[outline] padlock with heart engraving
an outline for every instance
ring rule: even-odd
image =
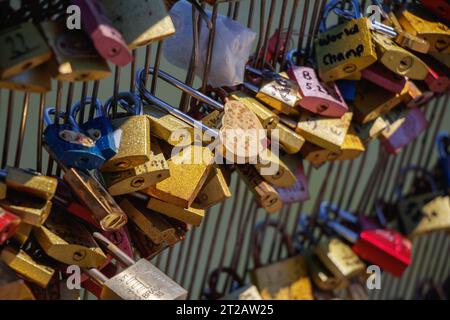
[[[0,35],[0,42],[3,48],[0,54],[0,79],[3,80],[13,77],[21,73],[34,68],[48,61],[51,57],[51,52],[38,28],[30,21],[1,30]]]
[[[439,164],[440,170],[443,174],[443,178],[445,186],[448,190],[450,187],[450,135],[446,132],[441,132],[436,139],[436,143],[438,148],[439,156]]]
[[[450,196],[438,190],[432,174],[423,168],[411,166],[413,167],[402,168],[396,189],[398,197],[398,209],[401,223],[406,234],[411,238],[434,232],[450,230]],[[408,172],[421,172],[430,185],[431,190],[425,193],[405,195],[403,193],[403,185]]]
[[[75,128],[79,128],[78,130],[85,133],[93,140],[105,159],[106,161],[117,154],[118,149],[114,137],[114,131],[110,120],[105,116],[100,99],[93,102],[92,98],[86,98],[83,104],[81,101],[72,106],[69,117],[69,123]],[[94,104],[97,116],[92,119],[79,125],[77,121],[76,122],[77,113],[81,111],[81,108],[85,108],[87,104]]]
[[[314,69],[306,66],[296,66],[293,60],[294,50],[287,53],[287,58],[289,65],[288,73],[289,77],[297,82],[301,95],[300,106],[308,111],[324,116],[337,117],[341,117],[344,113],[348,111],[348,107],[340,91],[333,82],[327,82],[327,83],[320,81]]]
[[[60,124],[56,119],[53,123],[49,115],[57,113],[55,108],[46,108],[44,112],[44,122],[47,124],[43,134],[43,137],[47,151],[62,164],[67,167],[73,167],[86,170],[96,169],[102,166],[105,160],[100,150],[92,139],[88,136],[86,132],[81,131],[76,127],[71,124]],[[61,113],[58,115],[63,118],[65,114]]]
[[[117,154],[104,163],[101,169],[104,172],[111,172],[124,171],[146,163],[151,160],[150,120],[148,116],[142,114],[142,104],[138,96],[129,92],[117,93],[117,101],[114,102],[114,97],[111,97],[105,104],[105,116],[109,115],[114,103],[127,111],[127,115],[111,120],[115,134],[121,135],[120,142],[118,147]]]
[[[108,60],[117,65],[124,66],[132,61],[133,57],[126,44],[120,32],[114,27],[109,19],[106,15],[103,5],[100,0],[71,0],[73,4],[79,6],[81,13],[81,21],[84,29],[91,39],[97,51],[104,59]]]
[[[209,275],[208,280],[208,288],[204,290],[203,295],[209,300],[263,300],[258,290],[254,285],[248,284],[246,285],[244,281],[237,273],[234,269],[227,267],[222,267],[212,271]],[[219,277],[221,274],[225,274],[229,276],[232,280],[231,287],[228,292],[219,292],[218,287]]]
[[[107,63],[97,52],[86,34],[81,30],[71,30],[67,28],[65,21],[47,21],[41,23],[41,28],[48,43],[53,52],[53,56],[49,64],[52,76],[58,80],[65,81],[89,81],[100,80],[108,77],[111,73]]]
[[[320,26],[318,35],[314,43],[319,75],[323,81],[333,81],[341,79],[365,68],[376,62],[377,58],[375,47],[372,41],[371,26],[370,20],[362,16],[359,2],[355,0],[350,3],[352,7],[352,12],[341,12],[337,7],[343,4],[341,0],[328,2],[325,7]],[[326,28],[326,19],[331,11],[341,14],[346,14],[346,17],[350,16],[352,20],[346,22],[330,29]]]

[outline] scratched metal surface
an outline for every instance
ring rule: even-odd
[[[365,153],[357,160],[327,164],[317,170],[306,164],[305,169],[309,178],[312,198],[304,203],[285,206],[279,214],[269,216],[255,206],[252,195],[235,173],[232,180],[232,198],[210,210],[201,226],[192,230],[185,241],[164,252],[152,261],[190,291],[189,297],[195,299],[200,297],[211,271],[221,266],[232,267],[249,282],[248,273],[253,268],[250,241],[252,227],[258,222],[270,218],[275,220],[293,234],[299,217],[303,214],[314,214],[323,199],[337,203],[346,209],[372,215],[374,201],[379,198],[394,200],[393,188],[400,168],[411,163],[431,168],[436,162],[434,139],[438,131],[450,129],[449,94],[431,102],[424,110],[431,124],[428,130],[397,156],[389,156],[380,149],[378,142],[373,142]],[[202,79],[193,76],[193,65],[188,73],[171,65],[163,58],[161,42],[134,51],[136,59],[133,64],[124,68],[115,68],[114,75],[105,81],[71,84],[54,82],[52,92],[44,95],[26,94],[4,90],[0,90],[0,136],[1,164],[35,168],[45,173],[60,173],[39,143],[42,130],[42,111],[44,106],[55,106],[60,110],[65,110],[76,101],[88,96],[97,96],[104,101],[110,96],[119,91],[134,89],[134,72],[137,68],[151,66],[168,72],[196,88],[204,87],[209,73],[205,72]],[[285,30],[291,35],[293,47],[303,48],[309,53],[324,0],[242,0],[229,4],[220,4],[208,9],[240,21],[259,34],[255,48],[267,49],[267,38],[278,28]],[[413,264],[400,280],[383,274],[381,290],[370,292],[370,299],[410,299],[415,297],[417,287],[424,279],[431,278],[439,282],[450,274],[450,240],[447,233],[438,233],[413,241]],[[183,108],[186,104],[186,98],[162,81],[157,81],[157,77],[149,77],[148,86],[168,103]],[[263,261],[274,261],[286,257],[287,253],[281,244],[277,235],[268,231],[263,237]],[[83,116],[87,118],[91,113],[88,107]],[[213,44],[214,34],[212,30],[209,45]],[[20,0],[11,2],[20,8]],[[220,285],[225,285],[225,281],[221,278]]]

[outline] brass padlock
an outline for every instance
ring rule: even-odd
[[[409,78],[417,80],[424,80],[428,73],[428,67],[421,59],[399,46],[392,40],[387,37],[376,32],[373,32],[373,39],[377,50],[378,60],[385,66],[392,71],[400,75],[409,77]]]
[[[278,193],[281,200],[283,204],[294,203],[305,201],[309,199],[310,197],[308,182],[307,178],[304,172],[303,165],[301,162],[297,167],[295,174],[296,181],[291,187],[287,188],[275,188]]]
[[[268,182],[277,187],[286,188],[291,187],[296,181],[295,175],[283,161],[268,148],[260,153],[258,161],[255,165],[255,167],[259,174]]]
[[[256,169],[251,165],[247,164],[237,166],[237,171],[243,179],[247,186],[252,192],[256,198],[256,202],[269,213],[275,213],[281,210],[283,204],[281,200],[277,191],[268,183],[260,176]]]
[[[7,267],[4,263],[0,262],[0,300],[36,300],[32,292],[25,282],[25,281],[19,278],[12,270]]]
[[[39,244],[46,254],[56,260],[68,265],[77,265],[83,268],[94,268],[99,266],[106,262],[107,257],[96,243],[89,231],[81,224],[70,216],[59,210],[54,210],[44,225],[33,230],[33,234]]]
[[[135,49],[163,39],[175,33],[175,28],[171,18],[168,13],[163,0],[156,0],[149,2],[143,2],[139,0],[130,0],[126,1],[116,0],[109,0],[103,2],[106,14],[111,21],[114,27],[120,31],[125,41],[130,49]]]
[[[433,53],[436,52],[446,54],[450,54],[450,29],[444,24],[438,21],[423,10],[416,6],[408,6],[408,8],[400,12],[398,19],[403,28],[408,32],[425,40],[430,43],[429,53]]]
[[[272,129],[276,128],[277,124],[279,123],[279,119],[277,115],[271,111],[258,101],[245,93],[240,91],[236,91],[229,94],[229,99],[240,101],[258,117],[261,123],[265,129]],[[202,119],[203,123],[205,121]]]
[[[213,155],[209,149],[195,145],[184,147],[179,153],[173,154],[171,158],[167,161],[170,172],[170,177],[140,192],[142,192],[156,198],[182,208],[189,208],[200,191],[206,180],[212,168]]]
[[[308,272],[311,278],[311,279],[318,288],[325,291],[331,291],[345,287],[347,285],[347,281],[341,279],[334,276],[324,265],[317,256],[313,254],[309,254],[307,257]]]
[[[45,176],[41,174],[34,171],[21,169],[18,168],[8,167],[7,170],[5,181],[8,187],[16,190],[22,192],[38,197],[45,200],[51,200],[55,194],[58,182],[56,178]]]
[[[7,78],[3,80],[0,79],[0,88],[28,92],[39,93],[43,93],[47,92],[51,90],[51,76],[47,64],[44,64],[29,70],[20,73],[14,76]]]
[[[419,52],[424,53],[428,53],[430,45],[427,41],[412,34],[404,30],[397,18],[393,12],[389,12],[388,15],[389,22],[391,23],[395,30],[397,34],[394,41],[402,47],[410,49]]]
[[[0,31],[0,41],[2,48],[0,55],[0,79],[6,79],[33,68],[49,60],[52,54],[43,37],[37,27],[31,22],[25,22]]]
[[[198,208],[207,209],[231,197],[231,192],[223,172],[227,168],[221,168],[215,164],[209,175],[202,188],[195,199],[193,204]]]
[[[329,118],[321,117],[312,113],[307,112],[303,112],[299,119],[296,129],[297,133],[303,136],[306,140],[329,150],[338,152],[343,144],[353,116],[353,112],[348,111],[340,118]]]
[[[205,214],[205,209],[198,208],[194,205],[187,208],[180,207],[176,205],[151,197],[147,205],[148,208],[155,211],[176,219],[185,223],[197,226],[201,224]]]
[[[0,256],[0,260],[22,277],[27,280],[34,283],[43,288],[47,287],[55,272],[53,268],[49,267],[38,262],[21,249],[16,249],[12,247],[6,247],[1,251]]]
[[[205,125],[210,128],[218,129],[220,128],[221,120],[223,116],[223,112],[222,112],[218,110],[214,110],[201,118],[201,122]]]
[[[268,130],[269,135],[271,139],[277,139],[282,150],[289,154],[293,154],[298,153],[304,144],[305,140],[302,136],[297,133],[293,129],[292,131],[289,127],[282,123],[278,123],[276,128],[272,130]]]
[[[40,24],[47,41],[53,52],[53,57],[50,62],[52,76],[58,80],[65,81],[89,81],[100,80],[108,77],[111,73],[106,60],[100,57],[86,34],[81,30],[69,30],[64,21],[57,22],[55,21],[47,21]]]
[[[151,139],[151,160],[143,164],[137,166],[125,171],[111,172],[104,172],[103,175],[109,193],[114,196],[126,194],[145,189],[169,177],[170,175],[169,167],[166,160],[156,139]]]
[[[22,246],[23,245],[27,242],[30,236],[33,229],[33,226],[29,224],[24,223],[20,223],[13,237],[13,238],[18,244]]]
[[[364,124],[354,123],[352,125],[354,129],[356,134],[365,146],[371,141],[378,137],[382,132],[389,125],[381,116],[373,120]]]

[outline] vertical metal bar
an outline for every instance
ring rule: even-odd
[[[247,27],[251,29],[252,28],[253,20],[254,3],[255,0],[250,0],[249,7],[249,9],[247,21]]]
[[[14,166],[18,168],[20,165],[22,151],[24,138],[25,134],[27,117],[29,104],[30,97],[30,93],[26,92],[24,95],[24,99],[23,103],[21,121],[19,132],[19,139],[17,144],[15,158],[15,162]]]
[[[355,179],[352,184],[351,190],[347,199],[346,205],[342,207],[350,211],[351,203],[352,205],[353,196],[356,192],[356,188],[360,186],[360,180],[363,173],[363,169],[365,168],[366,159],[367,159],[368,150],[367,150],[363,153],[362,157],[359,162],[359,167],[356,173]],[[349,171],[351,171],[350,168]]]
[[[286,38],[286,40],[282,40],[283,29],[284,25],[285,18],[287,6],[287,0],[283,0],[280,16],[278,27],[278,36],[275,47],[275,53],[273,57],[272,65],[275,69],[277,63],[280,51],[280,45],[281,41],[285,41],[284,47],[285,46],[287,46],[287,41],[289,41],[289,38]],[[283,58],[284,60],[284,55]]]
[[[264,33],[265,35],[265,14],[266,0],[261,0],[260,5],[260,21],[259,19],[260,24],[259,25],[258,40],[256,48],[256,54],[255,58],[253,62],[253,66],[256,67],[259,59],[259,55],[262,54],[261,49],[263,38]],[[265,58],[264,56],[263,56],[262,57],[263,62]]]
[[[55,115],[54,122],[55,124],[59,124],[59,119],[61,108],[62,90],[63,84],[61,81],[57,81],[56,101],[55,102]],[[52,175],[53,171],[53,167],[54,161],[51,155],[49,155],[48,163],[47,168],[47,175]]]
[[[274,16],[276,0],[272,0],[271,3],[269,10],[269,14],[268,21],[267,21],[265,33],[264,40],[262,48],[262,56],[260,65],[260,69],[263,69],[263,67],[266,62],[266,57],[268,50],[268,44],[273,21],[273,16]]]
[[[135,78],[137,59],[137,51],[135,48],[132,52],[133,59],[131,63],[130,72],[130,92],[134,92],[135,90]]]
[[[235,4],[234,8],[233,17],[232,16],[233,20],[237,20],[238,18],[239,11],[240,7],[240,3],[238,0]]]
[[[80,124],[84,123],[85,113],[85,107],[87,95],[88,87],[88,82],[83,82],[82,87],[81,97],[80,102],[80,110],[78,116],[78,123]]]
[[[42,172],[42,145],[43,123],[43,117],[45,105],[46,97],[46,93],[41,93],[40,96],[39,108],[38,121],[37,143],[37,154],[36,169],[38,172]]]
[[[203,76],[201,90],[203,92],[205,92],[206,87],[208,83],[208,79],[210,71],[213,52],[215,40],[216,24],[217,17],[218,13],[218,4],[215,4],[213,7],[211,22],[212,20],[212,28],[209,32],[208,43],[206,58],[203,72]]]
[[[14,103],[15,97],[15,91],[11,90],[9,92],[8,105],[6,123],[4,134],[4,140],[3,151],[2,162],[1,167],[3,168],[7,165],[8,159],[8,154],[10,141],[13,112]]]
[[[144,64],[144,68],[146,72],[145,71],[144,85],[146,86],[148,79],[148,72],[150,65],[151,61],[151,57],[152,49],[151,45],[147,45],[146,48],[145,59]]]
[[[297,45],[297,53],[298,51],[297,58],[297,65],[301,64],[300,63],[300,52],[302,51],[304,38],[305,38],[305,33],[306,25],[309,9],[310,4],[310,0],[305,0],[304,3],[303,10],[303,14],[301,20],[301,24]]]
[[[98,94],[99,89],[100,81],[95,81],[94,84],[92,94],[92,102],[90,105],[89,116],[89,120],[91,120],[94,118],[95,112],[95,105],[94,101],[96,101]]]
[[[160,67],[161,58],[162,50],[162,45],[163,41],[162,40],[158,42],[158,43],[155,61],[154,66],[154,73],[152,78],[151,89],[151,94],[155,94],[158,78],[159,71]]]
[[[296,17],[299,0],[294,0],[294,1],[289,22],[288,27],[286,38],[286,43],[283,49],[281,54],[282,58],[281,69],[285,69],[285,57],[289,44],[289,42],[292,36],[294,24]]]
[[[120,81],[121,67],[117,66],[115,66],[114,80],[113,95],[112,109],[113,111],[113,118],[116,118],[117,116],[117,104],[119,89],[120,85]]]

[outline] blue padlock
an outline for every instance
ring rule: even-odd
[[[80,131],[78,127],[74,127],[72,123],[62,124],[56,124],[50,120],[50,115],[56,113],[55,108],[46,108],[44,114],[44,121],[46,125],[43,135],[43,139],[47,147],[47,149],[52,156],[63,165],[67,167],[72,167],[83,170],[91,170],[100,168],[105,161],[105,159],[93,140],[87,135]],[[60,113],[61,118],[65,117],[64,113]]]
[[[96,145],[100,150],[104,158],[107,160],[117,154],[118,147],[115,142],[114,135],[114,130],[110,120],[105,116],[102,105],[100,100],[96,99],[95,103],[96,117],[84,123],[79,126],[79,131],[84,132],[93,140],[94,140]],[[76,120],[77,113],[80,111],[81,105],[80,101],[71,108],[69,122],[76,128],[78,128],[78,124]],[[87,98],[84,107],[88,104],[92,103],[92,98]]]
[[[345,100],[349,102],[353,102],[355,100],[356,94],[356,87],[357,81],[353,80],[337,80],[335,82],[340,92],[344,99]]]
[[[450,188],[450,134],[447,132],[442,132],[436,137],[436,142],[438,147],[439,157],[439,165],[442,172],[446,188]]]

